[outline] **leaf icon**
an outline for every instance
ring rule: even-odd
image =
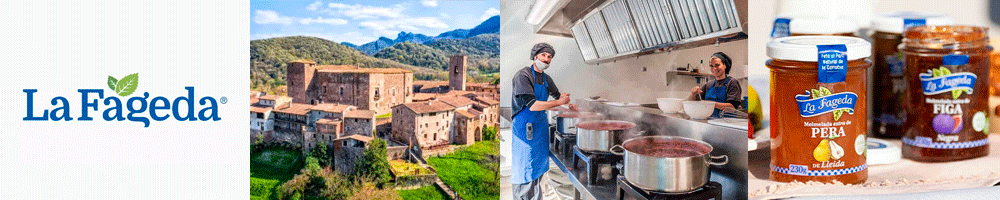
[[[108,85],[111,90],[115,90],[117,94],[117,90],[116,90],[118,79],[115,78],[111,76],[108,76]]]
[[[835,110],[834,112],[833,110],[834,120],[834,121],[838,121],[841,116],[842,116],[843,112],[843,110]]]
[[[138,81],[137,73],[127,75],[117,82],[115,89],[115,92],[120,96],[125,96],[129,95],[135,91],[137,87]]]
[[[824,87],[820,86],[821,96],[827,96],[832,94],[832,92],[828,89]]]
[[[821,92],[819,90],[815,89],[810,89],[811,95],[813,99],[818,98],[823,96]]]
[[[940,71],[942,76],[949,75],[951,74],[951,72],[948,68],[942,67],[940,67]]]

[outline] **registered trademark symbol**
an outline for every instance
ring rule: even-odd
[[[221,97],[220,100],[221,104],[226,104],[228,101],[229,100],[225,97]]]

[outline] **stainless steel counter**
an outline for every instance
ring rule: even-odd
[[[711,155],[728,155],[729,163],[719,168],[713,167],[712,171],[711,180],[723,184],[723,199],[746,199],[747,185],[743,180],[747,180],[747,146],[746,131],[707,123],[707,120],[698,120],[690,119],[686,114],[665,114],[658,109],[639,106],[623,107],[609,105],[605,103],[579,99],[574,101],[581,110],[603,113],[608,119],[628,121],[638,124],[631,131],[621,136],[622,141],[635,137],[653,135],[661,135],[678,136],[701,140],[710,143],[714,148]],[[601,196],[604,187],[587,186],[589,187],[577,187],[578,190],[594,190],[595,197]],[[610,194],[614,196],[614,186],[608,186]],[[586,180],[585,177],[578,180]]]
[[[711,171],[711,180],[723,184],[723,199],[746,199],[747,189],[747,146],[746,131],[716,125],[708,124],[706,120],[693,120],[683,114],[665,114],[658,109],[638,106],[630,107],[621,107],[609,105],[601,102],[596,102],[579,99],[574,101],[581,110],[602,113],[609,119],[628,121],[638,124],[631,131],[621,136],[622,141],[638,136],[655,135],[681,136],[705,141],[714,146],[711,155],[728,155],[729,163],[721,167],[713,167]],[[606,185],[586,185],[587,174],[581,170],[576,170],[565,165],[572,164],[572,160],[562,160],[560,155],[552,151],[550,157],[569,178],[582,199],[614,199],[616,187],[613,183]],[[502,111],[502,116],[510,119],[509,108],[506,113]]]

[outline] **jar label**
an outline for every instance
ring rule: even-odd
[[[839,120],[843,113],[853,114],[858,95],[852,92],[847,92],[833,93],[825,87],[819,87],[819,89],[813,89],[810,91],[805,91],[805,94],[800,94],[795,96],[800,112],[801,117],[813,117],[833,112],[835,121]]]
[[[818,82],[823,83],[830,83],[845,82],[847,71],[847,52],[846,45],[840,44],[834,45],[817,45],[818,57]]]
[[[777,38],[786,37],[790,35],[789,25],[790,21],[790,19],[786,18],[777,18],[774,23],[771,35],[772,38]]]
[[[904,24],[903,29],[904,31],[907,29],[911,27],[918,26],[922,26],[926,24],[926,19],[904,19]]]
[[[968,63],[968,56],[964,55],[948,55],[943,58],[943,66],[936,69],[929,70],[925,73],[919,74],[920,79],[923,92],[926,95],[935,95],[951,91],[953,99],[958,99],[962,93],[973,94],[973,90],[977,77],[975,74],[968,72],[960,72],[954,73],[946,66],[953,66],[964,65]]]

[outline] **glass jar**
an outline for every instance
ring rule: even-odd
[[[906,133],[902,139],[903,143],[902,152],[904,157],[916,161],[933,162],[954,161],[980,157],[988,155],[987,129],[989,68],[992,49],[989,45],[988,28],[968,26],[918,26],[909,28],[904,34],[903,44],[899,47],[904,57],[907,68],[906,73],[910,89],[907,113],[908,122],[904,124]]]
[[[771,58],[766,64],[771,70],[770,106],[771,110],[771,180],[783,182],[798,181],[802,182],[813,181],[828,183],[836,181],[848,184],[861,183],[867,179],[866,149],[867,109],[866,89],[867,69],[872,65],[869,60],[871,45],[865,40],[855,37],[833,36],[794,36],[775,39],[767,44],[767,54]]]
[[[876,30],[872,36],[873,42],[872,58],[874,66],[872,72],[872,102],[879,102],[879,105],[872,105],[872,119],[871,132],[873,137],[886,138],[901,138],[904,133],[903,125],[907,120],[907,115],[905,102],[907,87],[906,77],[904,73],[906,67],[897,47],[902,41],[902,33],[905,28],[910,26],[931,25],[946,25],[951,24],[951,20],[946,16],[941,14],[920,12],[895,12],[879,14],[873,21],[872,27]]]

